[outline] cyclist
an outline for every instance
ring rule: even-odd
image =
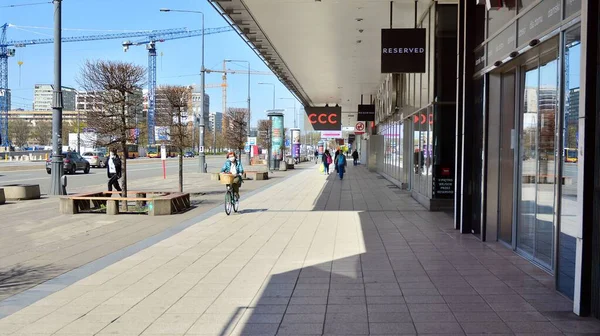
[[[229,152],[227,155],[227,159],[223,166],[221,170],[222,173],[228,173],[234,175],[235,177],[233,181],[232,187],[236,197],[239,199],[239,189],[242,183],[242,174],[244,173],[244,169],[241,163],[237,160],[235,152]]]

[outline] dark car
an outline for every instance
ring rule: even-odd
[[[192,158],[194,157],[194,153],[190,151],[184,153],[184,158]]]
[[[75,174],[76,171],[82,171],[87,175],[90,171],[90,163],[85,159],[77,152],[62,152],[63,160],[64,172],[67,174]],[[51,174],[51,169],[52,163],[50,157],[46,162],[46,170],[48,174]]]

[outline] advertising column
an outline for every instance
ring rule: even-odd
[[[279,164],[283,158],[284,142],[283,144],[284,126],[284,113],[277,111],[268,112],[268,116],[271,121],[271,150],[269,151],[270,157],[270,161],[272,160],[273,164],[269,165],[274,169],[279,169]]]
[[[301,130],[298,128],[293,128],[291,129],[290,129],[292,144],[292,155],[294,159],[298,159],[300,158],[301,144],[300,136]]]

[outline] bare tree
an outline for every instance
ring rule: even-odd
[[[18,147],[23,147],[27,145],[30,134],[31,134],[32,126],[30,122],[24,119],[17,119],[9,121],[9,136],[13,144]]]
[[[32,135],[37,144],[42,145],[47,145],[51,143],[52,133],[52,126],[51,122],[47,121],[38,121],[33,129]]]
[[[258,123],[258,145],[263,148],[270,149],[270,138],[271,124],[271,120],[266,119],[268,120],[259,120]]]
[[[244,148],[245,144],[247,140],[247,116],[248,110],[244,108],[229,108],[227,113],[228,127],[225,133],[227,143],[231,150],[238,150],[238,157],[241,157],[241,152]]]
[[[192,92],[190,88],[183,86],[161,86],[159,90],[164,97],[158,105],[157,112],[159,122],[163,126],[168,126],[171,145],[175,147],[179,154],[179,191],[183,193],[183,154],[185,149],[191,147],[192,143],[192,129],[189,124],[191,120],[191,115],[188,119],[188,114]]]
[[[89,92],[94,93],[94,102],[91,109],[88,113],[88,126],[96,130],[98,134],[97,145],[102,146],[119,148],[123,151],[122,164],[123,197],[127,197],[127,161],[128,153],[127,142],[131,140],[131,130],[136,128],[135,117],[141,111],[142,99],[141,89],[145,82],[146,71],[144,67],[129,63],[117,61],[86,61],[81,70],[79,85]],[[123,207],[127,208],[127,202],[123,202]]]

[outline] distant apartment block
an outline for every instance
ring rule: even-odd
[[[34,94],[33,111],[47,111],[52,110],[53,91],[54,89],[53,85],[49,84],[36,84],[34,90]],[[76,109],[76,100],[77,90],[67,87],[62,87],[63,99],[63,109],[72,111]]]
[[[217,131],[215,132],[221,133],[222,131],[223,113],[219,112],[213,112],[209,114],[209,129],[211,132],[215,130]]]

